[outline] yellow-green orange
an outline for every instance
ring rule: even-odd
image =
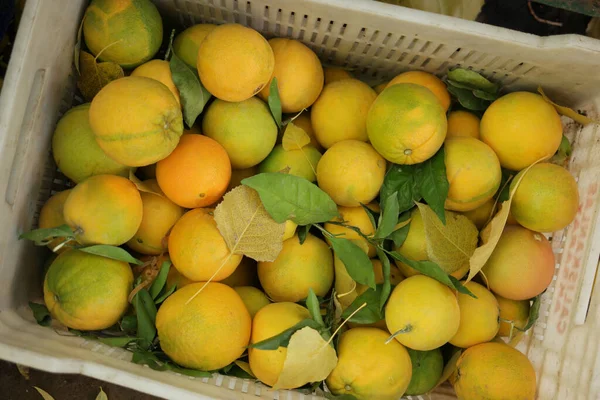
[[[223,146],[227,152],[231,161],[232,169],[244,169],[257,165],[269,155],[276,143],[278,129],[266,103],[255,97],[236,103],[217,99],[209,107],[204,116],[202,128],[205,135],[215,140]]]
[[[256,31],[238,24],[224,24],[213,29],[202,41],[198,52],[197,69],[203,86],[212,94],[219,99],[231,102],[239,102],[250,98],[261,91],[270,82],[274,69],[275,59],[271,47],[265,38]]]
[[[284,241],[294,236],[296,232],[296,230],[298,226],[296,223],[291,220],[286,220],[285,223],[285,228],[283,236]]]
[[[252,330],[251,343],[254,344],[277,335],[301,321],[310,317],[309,311],[305,308],[297,304],[289,302],[281,302],[267,305],[258,311],[252,322]],[[287,353],[287,347],[280,347],[275,350],[261,350],[253,348],[248,348],[248,354],[250,367],[254,375],[262,382],[268,385],[273,386],[276,382],[282,370]]]
[[[184,213],[184,209],[166,198],[160,189],[156,180],[148,180],[143,182],[146,187],[148,187],[156,193],[160,193],[161,195],[145,192],[140,192],[143,206],[142,221],[136,233],[127,243],[130,248],[142,254],[157,255],[167,251],[167,246],[166,237],[171,228]]]
[[[182,275],[193,281],[206,281],[212,278],[213,281],[220,281],[231,275],[242,261],[242,255],[232,255],[218,229],[214,218],[212,209],[197,208],[187,212],[174,224],[168,239],[168,249],[173,264]]]
[[[273,51],[275,62],[273,77],[277,79],[278,90],[283,113],[295,113],[311,106],[318,97],[323,87],[324,81],[323,69],[317,55],[309,48],[299,41],[285,38],[273,38],[268,41]],[[262,99],[266,101],[270,92],[270,88],[267,84],[259,94]]]
[[[40,229],[53,228],[66,224],[63,211],[66,200],[72,190],[65,190],[60,192],[59,192],[50,197],[42,207],[40,211],[38,223]],[[53,240],[47,245],[49,249],[53,249],[63,241],[60,237]]]
[[[498,332],[499,328],[499,306],[497,300],[491,292],[480,284],[471,281],[463,285],[469,290],[478,298],[474,298],[469,295],[461,293],[457,293],[458,302],[460,310],[460,323],[458,331],[449,342],[456,347],[466,348],[474,345],[492,340]]]
[[[412,376],[411,360],[406,348],[396,341],[385,344],[389,334],[381,329],[366,327],[349,329],[341,335],[338,346],[338,364],[326,379],[327,387],[336,395],[348,394],[359,400],[395,400],[400,398],[408,386]]]
[[[409,385],[405,393],[407,395],[421,395],[426,393],[433,389],[442,375],[444,366],[444,361],[440,348],[428,351],[420,351],[407,349],[411,358],[412,370],[412,377]]]
[[[344,79],[326,85],[311,109],[311,122],[317,139],[322,146],[328,149],[336,143],[345,140],[359,140],[364,142],[368,141],[366,125],[367,114],[377,95],[374,90],[364,83],[356,79]]]
[[[132,289],[133,275],[129,264],[104,257],[85,253],[78,250],[70,249],[59,255],[51,264],[44,281],[44,297],[45,303],[52,316],[69,328],[81,330],[99,330],[108,328],[116,323],[123,315],[129,306],[128,295]]]
[[[493,102],[485,112],[481,121],[480,133],[481,140],[490,146],[498,156],[502,167],[516,171],[520,171],[535,162],[543,158],[550,158],[557,150],[562,138],[562,125],[559,116],[554,107],[545,101],[540,95],[527,92],[513,92],[502,97]]]
[[[125,68],[132,68],[152,58],[161,46],[163,35],[163,29],[161,17],[155,5],[149,0],[92,0],[85,13],[83,24],[83,35],[87,46],[94,55],[98,56],[99,60],[115,62]]]
[[[495,249],[482,270],[486,277],[490,287],[493,292],[511,300],[524,300],[532,298],[543,292],[548,287],[552,280],[555,268],[555,259],[550,242],[540,233],[534,232],[520,226],[511,225],[505,228]]]
[[[450,112],[448,116],[448,121],[447,138],[460,137],[471,137],[479,140],[480,132],[480,119],[475,115],[467,111],[459,110]]]
[[[308,233],[302,246],[296,235],[284,242],[282,250],[273,262],[258,262],[258,274],[260,282],[267,295],[276,302],[285,301],[296,302],[306,298],[311,287],[318,296],[324,296],[332,286],[334,272],[332,252],[324,241]]]
[[[472,221],[479,230],[482,230],[490,219],[495,207],[496,203],[495,199],[493,197],[481,205],[474,209],[469,211],[461,213]]]
[[[421,71],[409,71],[400,74],[390,81],[387,86],[388,87],[398,84],[406,83],[411,84],[415,84],[426,88],[433,93],[438,100],[440,105],[443,107],[444,112],[447,111],[450,105],[450,96],[445,84],[437,77],[429,73]]]
[[[204,39],[217,25],[212,24],[196,24],[186,29],[176,36],[173,42],[173,50],[176,55],[190,67],[196,69],[197,65],[197,60],[199,48],[201,43]]]
[[[367,213],[362,206],[354,207],[348,207],[338,206],[338,212],[340,216],[333,219],[336,222],[344,222],[348,225],[358,228],[364,235],[369,236],[374,235],[375,229]],[[376,255],[376,248],[371,244],[357,232],[354,230],[346,227],[331,223],[325,223],[324,228],[337,237],[341,237],[350,240],[354,240],[362,242],[368,247],[368,256],[372,258]],[[376,203],[368,204],[369,208],[379,211],[379,207]]]
[[[325,152],[317,166],[317,176],[318,186],[323,190],[340,206],[355,207],[368,203],[376,198],[383,183],[386,170],[386,161],[369,144],[355,140],[346,140],[335,144]]]
[[[231,363],[242,355],[250,340],[251,322],[251,317],[240,296],[231,288],[220,283],[208,283],[201,292],[188,303],[191,297],[204,286],[205,282],[198,282],[184,287],[168,297],[159,309],[156,318],[156,326],[162,349],[170,358],[181,366],[207,371],[219,369]]]
[[[500,185],[502,172],[497,156],[489,146],[479,140],[469,137],[461,137],[445,140],[445,158],[446,174],[449,184],[448,196],[445,203],[445,209],[457,211],[467,211],[475,209],[493,197]]]
[[[101,149],[96,141],[94,134],[90,126],[89,117],[90,104],[86,103],[70,109],[59,121],[54,132],[52,143],[52,154],[57,165],[63,174],[76,183],[94,175],[105,174],[128,176],[130,168],[113,160]]]
[[[255,316],[258,311],[267,305],[271,303],[267,296],[259,289],[255,287],[249,286],[237,286],[239,287],[234,287],[234,289],[242,299],[252,318]]]
[[[536,395],[536,374],[531,362],[519,351],[503,343],[490,342],[481,344],[471,347],[464,351],[458,360],[456,373],[451,377],[450,381],[453,385],[459,400],[485,399],[494,400],[534,400]]]
[[[447,122],[444,109],[432,92],[422,86],[407,83],[401,84],[389,85],[377,98],[370,108],[366,122],[368,137],[375,149],[387,160],[399,164],[413,164],[423,162],[435,154],[442,145],[446,136]]]
[[[429,259],[427,251],[427,246],[424,223],[421,214],[417,208],[411,212],[411,219],[408,233],[402,245],[396,249],[400,254],[411,260],[420,261],[425,261]],[[395,262],[402,274],[407,277],[418,275],[418,271],[401,261],[395,260]]]
[[[90,125],[100,146],[109,157],[122,164],[129,166],[145,166],[156,162],[168,156],[175,148],[183,131],[182,113],[179,104],[168,88],[163,84],[153,79],[142,77],[126,77],[110,82],[94,97],[89,110]]]
[[[460,310],[456,296],[448,287],[429,277],[422,275],[417,275],[408,278],[399,283],[392,292],[385,309],[386,322],[389,332],[394,333],[401,331],[394,338],[411,349],[425,351],[437,348],[448,342],[458,331],[460,320]]]
[[[263,160],[259,166],[259,173],[270,172],[278,172],[289,166],[289,174],[301,177],[313,182],[316,180],[316,172],[317,166],[322,155],[317,149],[310,145],[305,146],[301,149],[285,150],[282,145],[276,145],[268,156]]]
[[[354,79],[353,75],[347,70],[339,67],[326,67],[322,70],[324,70],[324,77],[325,85],[336,81],[348,79]]]
[[[579,198],[577,183],[571,174],[563,167],[549,163],[542,163],[534,166],[525,174],[515,192],[511,206],[511,214],[519,224],[529,229],[539,232],[552,232],[563,229],[573,221],[578,210]],[[520,179],[522,174],[518,174],[515,178],[515,182]]]
[[[122,177],[111,175],[97,175],[86,179],[73,188],[64,205],[64,217],[67,224],[74,230],[76,240],[83,245],[93,244],[102,244],[119,246],[125,243],[135,235],[142,221],[143,205],[139,191],[131,181]]]
[[[132,71],[131,76],[137,76],[150,78],[158,81],[165,85],[171,92],[179,104],[180,102],[180,96],[179,91],[173,81],[169,64],[170,63],[164,60],[151,60],[139,66],[134,70]]]
[[[512,331],[513,336],[519,331],[515,328],[524,329],[528,321],[530,309],[530,300],[510,300],[498,295],[496,295],[500,311],[500,318],[501,320],[498,335],[504,337],[510,337]],[[511,330],[511,324],[512,323],[513,327]]]

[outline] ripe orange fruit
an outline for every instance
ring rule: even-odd
[[[447,138],[456,137],[461,137],[465,136],[479,139],[480,133],[480,119],[475,115],[467,111],[459,110],[450,112],[448,116],[448,125]]]
[[[402,83],[409,83],[419,85],[425,87],[435,95],[443,109],[447,111],[450,105],[450,95],[444,83],[438,78],[436,76],[426,72],[420,71],[407,71],[397,76],[388,83],[387,87]]]
[[[147,62],[139,66],[134,70],[132,71],[131,76],[139,76],[154,79],[164,84],[171,92],[180,105],[180,96],[179,91],[173,81],[169,63],[168,61],[155,59]]]
[[[40,229],[53,228],[66,224],[64,217],[64,205],[71,191],[72,190],[65,190],[60,192],[59,192],[50,197],[42,207],[40,211],[38,224]],[[58,238],[51,241],[47,246],[51,250],[62,242],[64,240]]]
[[[176,36],[173,42],[173,50],[176,55],[189,66],[195,69],[197,66],[197,60],[199,48],[201,43],[204,39],[217,25],[212,24],[196,24],[184,30]]]

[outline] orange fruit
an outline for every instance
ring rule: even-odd
[[[173,50],[175,54],[191,68],[196,69],[197,65],[197,60],[199,48],[201,43],[204,39],[217,25],[211,24],[196,24],[184,30],[176,36],[173,42]]]
[[[170,200],[182,207],[193,208],[209,206],[221,198],[228,186],[231,176],[231,165],[227,153],[223,147],[214,140],[203,135],[187,134],[182,136],[180,142],[173,152],[166,158],[157,163],[156,172],[156,178],[161,189]]]
[[[397,76],[388,83],[387,87],[402,83],[409,83],[419,85],[424,87],[431,91],[437,98],[444,111],[447,111],[450,105],[450,95],[444,83],[438,78],[436,76],[426,72],[420,71],[407,71]]]
[[[448,116],[448,125],[447,138],[456,137],[461,137],[465,136],[479,139],[480,133],[480,119],[475,115],[467,111],[459,110],[450,112]]]
[[[510,300],[498,295],[496,295],[500,311],[499,315],[501,320],[498,335],[502,337],[509,337],[511,334],[511,322],[514,327],[512,333],[513,337],[518,332],[515,328],[524,329],[528,322],[530,310],[530,300]]]
[[[310,145],[311,145],[320,152],[324,149],[323,148],[318,141],[315,135],[311,120],[310,111],[304,111],[298,116],[293,120],[293,124],[300,128],[304,130],[311,140]]]
[[[136,76],[145,77],[157,80],[166,86],[171,92],[180,105],[180,98],[179,91],[173,81],[169,63],[168,61],[155,59],[147,62],[139,66],[134,70],[132,71],[131,76]]]
[[[226,278],[220,281],[222,283],[227,285],[231,287],[246,286],[252,286],[259,287],[259,282],[257,272],[257,262],[251,258],[243,256],[240,263],[233,273]]]
[[[338,206],[339,217],[334,218],[333,221],[340,222],[344,222],[348,225],[358,228],[365,236],[370,236],[375,234],[375,228],[371,222],[367,213],[362,206],[354,207],[348,207]],[[336,236],[351,240],[355,240],[363,243],[368,249],[368,256],[371,258],[376,256],[376,248],[354,230],[340,225],[329,223],[324,223],[324,228],[331,233]],[[379,212],[379,207],[376,203],[372,203],[367,206]]]
[[[354,79],[353,75],[347,70],[343,68],[337,67],[323,67],[324,73],[324,83],[327,84],[337,81],[347,79]]]
[[[66,224],[63,211],[66,200],[71,192],[71,190],[65,190],[60,192],[59,192],[50,197],[42,207],[40,211],[38,223],[40,229],[53,228]],[[51,241],[47,246],[51,250],[61,243],[63,239],[58,238]]]

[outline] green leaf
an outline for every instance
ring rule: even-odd
[[[572,147],[570,142],[568,138],[563,134],[559,147],[557,151],[550,161],[556,164],[560,165],[564,165],[572,153]]]
[[[96,339],[107,345],[115,347],[120,347],[124,348],[125,347],[131,343],[137,340],[137,338],[136,337],[126,336],[121,336],[119,337],[99,337]]]
[[[135,315],[126,315],[120,320],[119,324],[121,331],[129,333],[136,333],[137,329],[137,316]]]
[[[351,317],[348,321],[360,324],[372,324],[384,318],[382,310],[380,306],[380,300],[382,296],[383,285],[377,285],[375,290],[373,289],[368,289],[360,295],[346,308],[342,314],[342,318],[346,319],[361,306],[365,303],[367,305]]]
[[[281,347],[287,347],[289,343],[291,336],[297,331],[305,327],[310,327],[314,329],[318,330],[323,327],[317,322],[313,318],[309,319],[305,319],[301,321],[295,325],[285,330],[279,334],[272,337],[256,343],[248,345],[249,348],[254,348],[262,350],[275,350]]]
[[[133,303],[137,317],[138,336],[140,340],[139,344],[141,348],[146,349],[150,348],[156,335],[156,329],[155,325],[156,315],[157,312],[155,303],[146,289],[142,289],[134,296]]]
[[[172,294],[177,290],[177,286],[178,285],[174,284],[161,295],[156,299],[155,300],[155,304],[160,304],[163,302]]]
[[[478,298],[468,289],[457,279],[451,275],[447,275],[452,282],[455,289],[459,292],[470,296],[476,299]]]
[[[282,223],[289,219],[299,225],[305,225],[328,221],[338,215],[337,205],[327,194],[311,182],[301,177],[282,173],[262,173],[242,180],[242,184],[251,187],[257,191],[266,210],[276,222]]]
[[[480,90],[477,89],[472,92],[474,96],[480,99],[491,101],[497,100],[498,96],[498,95]]]
[[[214,373],[180,367],[170,362],[164,362],[158,359],[156,355],[150,352],[144,351],[137,351],[133,353],[132,360],[133,363],[144,365],[148,365],[151,369],[161,371],[172,371],[183,375],[195,377],[211,377]]]
[[[271,80],[269,91],[268,102],[269,108],[274,119],[279,129],[281,129],[282,125],[282,108],[277,82],[277,78],[273,77],[272,82]]]
[[[298,225],[297,232],[299,240],[299,243],[302,245],[306,239],[306,237],[309,232],[312,225],[313,224],[307,224],[309,225],[299,226]]]
[[[313,319],[321,326],[325,326],[320,310],[320,304],[318,299],[315,293],[312,288],[309,288],[309,292],[306,301],[306,305]]]
[[[467,85],[472,88],[491,93],[496,93],[498,90],[498,85],[491,82],[480,74],[472,70],[461,68],[455,68],[447,73],[448,79],[462,84]]]
[[[469,110],[476,111],[480,111],[485,110],[489,106],[490,102],[476,97],[471,90],[465,89],[461,89],[454,86],[448,86],[447,88],[450,93],[456,98],[463,107]]]
[[[25,239],[33,241],[36,245],[41,246],[45,246],[53,240],[57,238],[73,238],[74,236],[73,230],[67,225],[63,225],[53,228],[37,229],[21,234],[18,239]]]
[[[251,375],[235,363],[239,361],[237,361],[220,370],[219,371],[220,374],[228,376],[233,376],[242,379],[247,379],[256,380],[255,376]]]
[[[202,112],[211,95],[204,87],[201,82],[196,71],[192,69],[173,52],[169,64],[173,81],[180,94],[180,98],[183,110],[183,117],[185,122],[188,127],[192,127],[198,117]]]
[[[376,222],[379,218],[379,213],[378,213],[374,211],[366,205],[362,203],[361,202],[361,206],[367,215],[374,229],[377,229],[377,224]]]
[[[445,212],[444,205],[448,195],[449,187],[449,183],[447,179],[446,170],[444,159],[445,157],[443,146],[434,156],[419,165],[417,170],[416,179],[420,184],[420,194],[423,198],[444,224],[446,223],[445,218]]]
[[[389,236],[394,230],[398,222],[399,213],[398,192],[393,192],[392,194],[383,200],[383,202],[385,205],[381,214],[380,213],[379,223],[374,238],[379,239],[385,238]]]
[[[537,295],[533,300],[533,302],[530,308],[530,311],[527,324],[526,325],[522,330],[524,332],[528,330],[533,327],[534,323],[535,324],[539,317],[539,313],[541,304],[541,295]]]
[[[410,229],[410,221],[404,225],[391,233],[387,238],[391,239],[394,243],[395,248],[399,248],[405,241]],[[401,223],[407,221],[410,217],[410,212],[406,212],[401,214],[398,222]]]
[[[171,262],[167,260],[168,261],[164,261],[159,272],[156,277],[149,289],[149,293],[152,298],[156,299],[161,292],[164,287],[165,286],[170,267],[171,267]]]
[[[114,246],[108,245],[93,245],[89,246],[81,247],[76,248],[80,251],[116,260],[134,264],[142,266],[143,262],[131,256],[127,251],[122,248]]]
[[[380,310],[382,310],[391,292],[391,265],[389,259],[383,250],[377,246],[377,255],[379,259],[382,263],[382,271],[384,280],[381,292],[380,303]]]
[[[335,253],[344,264],[348,273],[356,282],[375,288],[375,277],[373,267],[371,261],[362,249],[350,240],[330,235],[328,238]]]
[[[500,186],[500,191],[497,200],[499,204],[509,199],[510,191],[510,184],[507,184],[507,182],[515,177],[517,173],[506,169],[502,168],[502,174]]]
[[[31,302],[28,302],[29,306],[33,313],[33,315],[37,323],[42,326],[49,326],[51,323],[51,316],[49,311],[45,305]]]
[[[380,199],[386,199],[395,192],[397,192],[398,202],[398,208],[399,212],[403,212],[413,207],[415,201],[420,201],[422,197],[420,193],[420,183],[415,179],[416,167],[411,165],[401,165],[393,164],[385,175],[384,182],[380,190]],[[385,201],[380,205],[385,212]]]

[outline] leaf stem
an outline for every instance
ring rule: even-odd
[[[169,43],[169,45],[165,54],[164,61],[168,60],[171,52],[172,50],[172,46],[175,33],[175,29],[172,29],[170,36]]]
[[[201,288],[197,291],[186,301],[185,305],[189,304],[195,297],[201,293],[204,289],[215,277],[220,271],[223,267],[231,258],[234,252],[230,252],[226,259],[223,261],[219,267],[212,275],[204,284]]]
[[[367,306],[367,303],[365,302],[353,312],[340,324],[331,336],[325,345],[329,345],[335,336],[346,322],[347,322],[357,313],[363,308]]]
[[[412,326],[410,323],[403,328],[395,332],[386,340],[385,344],[387,344],[393,340],[396,336],[400,334],[407,333],[411,332],[413,327]]]

